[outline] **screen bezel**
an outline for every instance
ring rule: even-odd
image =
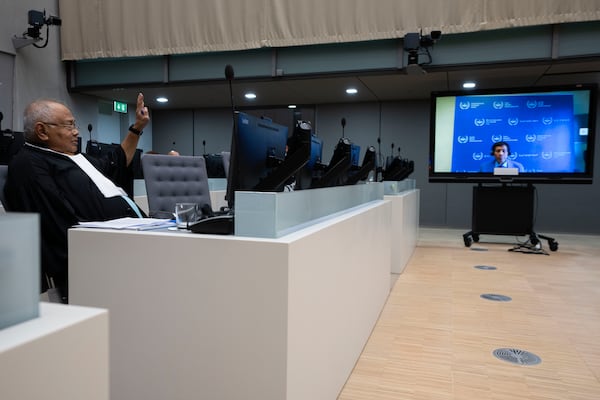
[[[461,183],[469,182],[476,183],[504,183],[508,182],[525,183],[576,183],[591,184],[593,180],[593,171],[596,129],[597,94],[598,84],[578,84],[576,85],[562,85],[538,87],[526,87],[454,91],[432,92],[430,100],[430,136],[429,159],[429,182],[435,183],[439,182],[446,183],[452,182]],[[437,99],[441,97],[484,95],[500,95],[563,92],[566,91],[589,91],[588,129],[587,149],[585,163],[586,168],[584,172],[527,172],[512,176],[499,176],[492,173],[478,172],[446,172],[436,171],[435,167]]]

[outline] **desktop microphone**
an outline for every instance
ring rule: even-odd
[[[206,154],[206,142],[204,139],[202,143],[203,145],[203,154]]]
[[[87,125],[87,129],[89,133],[89,140],[92,141],[92,133],[93,127],[91,123]]]
[[[341,119],[342,133],[342,138],[344,138],[345,137],[344,132],[346,124],[346,119],[344,118]]]
[[[1,123],[3,119],[3,114],[4,113],[0,112],[0,133],[1,131]]]

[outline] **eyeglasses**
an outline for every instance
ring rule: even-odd
[[[77,125],[75,121],[65,124],[59,124],[55,123],[45,122],[40,121],[41,123],[54,126],[63,127],[71,131],[77,130],[81,129],[79,127],[79,125]]]

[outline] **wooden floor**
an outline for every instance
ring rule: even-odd
[[[421,228],[418,245],[407,267],[396,281],[378,322],[353,372],[339,396],[339,400],[364,399],[472,399],[483,400],[528,399],[587,400],[600,399],[600,236],[552,235],[559,244],[558,252],[549,252],[547,242],[541,242],[550,255],[526,254],[506,251],[522,238],[485,235],[469,249],[463,245],[462,231],[428,229]],[[543,359],[540,364],[532,366],[517,365],[495,358],[493,351],[499,348],[522,349],[533,353]],[[479,298],[484,293],[501,294],[512,298],[511,302],[495,302]],[[478,265],[496,266],[496,270],[474,269]]]

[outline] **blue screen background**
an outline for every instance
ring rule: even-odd
[[[552,94],[536,94],[523,95],[501,95],[457,96],[454,114],[454,130],[451,172],[479,172],[482,164],[493,161],[491,153],[492,144],[502,140],[510,145],[511,154],[509,158],[523,164],[526,173],[584,172],[584,153],[587,143],[587,136],[579,136],[579,130],[582,118],[574,115],[574,102],[573,95],[568,93]],[[583,123],[588,123],[585,117]]]

